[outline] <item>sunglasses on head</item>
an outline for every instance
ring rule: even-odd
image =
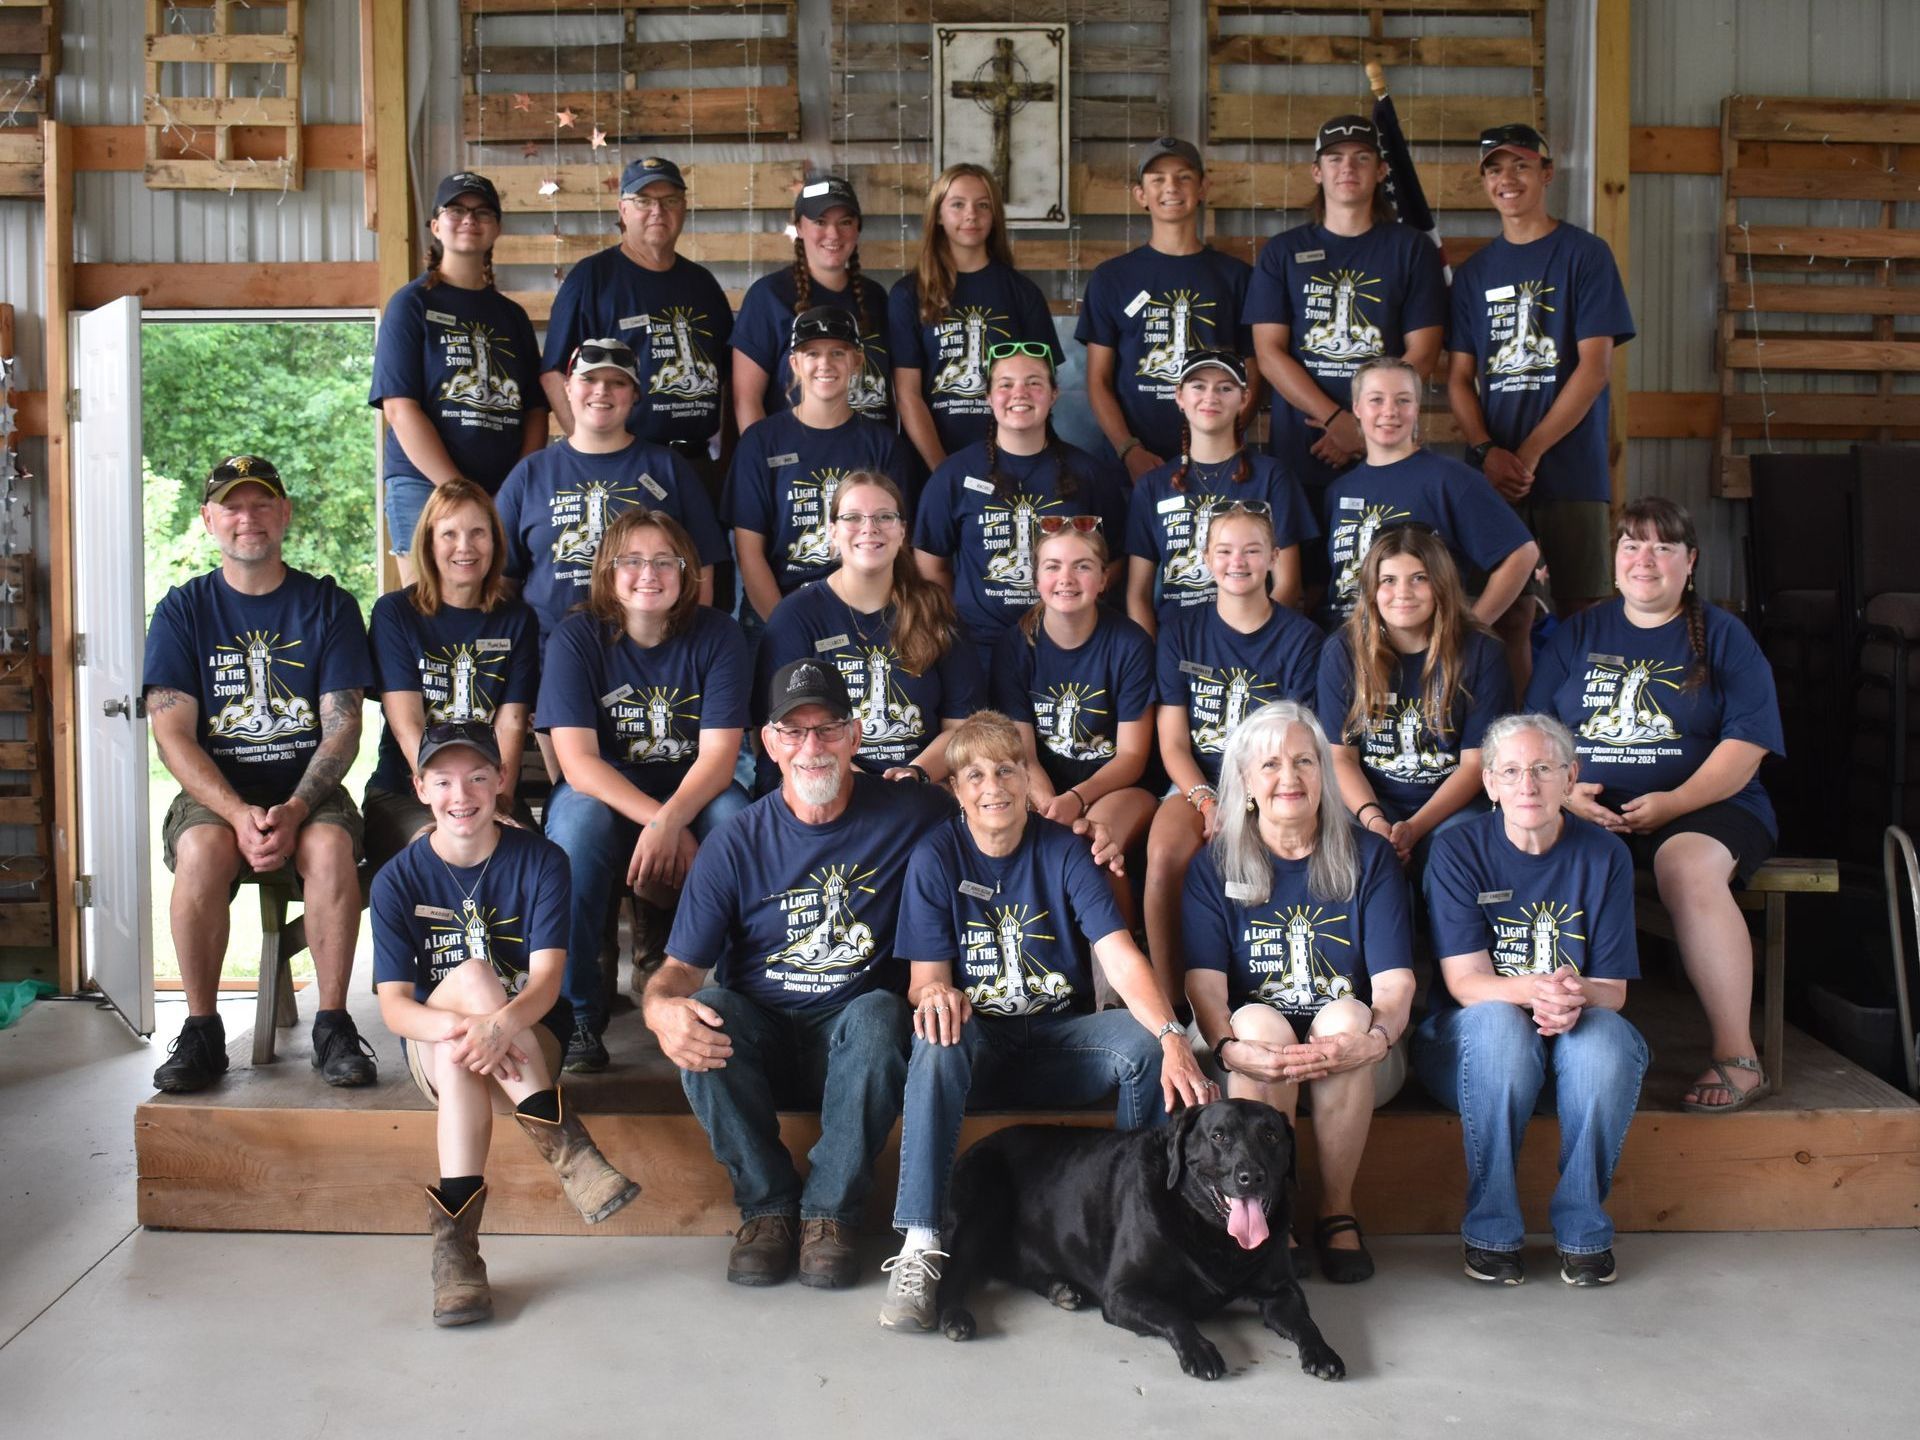
[[[1213,517],[1222,517],[1238,513],[1271,519],[1272,507],[1268,502],[1255,500],[1251,501],[1230,499],[1213,502],[1208,508],[1208,514]]]
[[[1053,361],[1053,351],[1048,345],[1038,342],[1015,341],[994,345],[987,350],[987,359],[992,362],[1018,355],[1046,360],[1051,368]]]
[[[616,346],[591,343],[585,343],[577,347],[569,368],[573,368],[583,363],[593,366],[603,365],[634,366],[636,362],[634,351],[623,345]]]
[[[1037,518],[1038,529],[1043,536],[1053,536],[1069,529],[1082,534],[1098,533],[1102,528],[1101,516],[1093,515],[1044,515]]]

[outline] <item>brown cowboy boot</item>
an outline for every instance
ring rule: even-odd
[[[515,1119],[556,1174],[567,1197],[588,1224],[599,1224],[639,1195],[641,1188],[607,1162],[578,1118],[566,1104],[564,1089],[558,1091],[561,1120],[552,1123],[516,1111]]]
[[[446,1327],[464,1325],[491,1318],[492,1302],[485,1264],[479,1253],[477,1238],[487,1191],[483,1185],[455,1215],[447,1212],[436,1189],[428,1187],[429,1216],[434,1242],[431,1269],[434,1297],[433,1320],[436,1326]]]

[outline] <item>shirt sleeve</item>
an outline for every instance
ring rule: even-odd
[[[1438,832],[1431,850],[1424,887],[1436,960],[1491,950],[1492,938],[1477,898],[1482,890],[1469,833],[1471,823]]]
[[[1187,968],[1226,972],[1235,947],[1230,907],[1209,852],[1204,850],[1189,867],[1184,885],[1181,912],[1181,933]]]
[[[1786,752],[1774,675],[1770,664],[1746,627],[1728,613],[1711,608],[1707,612],[1708,655],[1713,681],[1720,691],[1722,713],[1719,739],[1741,740],[1756,744],[1777,755]]]
[[[1016,723],[1035,724],[1029,689],[1035,662],[1035,647],[1017,623],[1008,628],[997,643],[993,673],[990,679],[991,705]]]
[[[1464,708],[1459,745],[1460,750],[1480,749],[1488,724],[1513,710],[1511,674],[1502,645],[1490,636],[1474,632],[1467,637],[1465,674],[1463,678]]]
[[[1244,316],[1247,325],[1270,323],[1293,326],[1292,299],[1285,274],[1285,244],[1290,243],[1284,233],[1269,240],[1263,248],[1248,285]]]
[[[1128,494],[1130,486],[1124,468],[1115,460],[1105,460],[1095,456],[1088,456],[1087,481],[1093,492],[1094,513],[1100,514],[1104,536],[1118,538],[1125,536],[1129,513]],[[1119,547],[1110,544],[1110,552]]]
[[[1464,266],[1455,272],[1450,291],[1450,317],[1444,344],[1449,352],[1466,353],[1476,357],[1476,370],[1483,355],[1484,344],[1480,323],[1480,305],[1474,294],[1475,286],[1484,283],[1480,267]]]
[[[747,356],[771,377],[775,374],[782,349],[774,332],[777,328],[773,314],[776,307],[771,288],[764,279],[752,285],[744,299],[731,336],[731,348]]]
[[[742,891],[734,856],[736,835],[746,816],[741,816],[699,846],[683,886],[665,949],[669,957],[703,972],[712,971],[724,957],[737,924],[736,906]]]
[[[529,959],[540,950],[567,949],[570,939],[571,889],[570,864],[566,855],[557,844],[539,840],[536,877],[532,902],[525,925],[526,952]]]
[[[374,674],[367,633],[357,602],[331,580],[322,581],[329,590],[326,632],[321,651],[317,690],[319,695],[348,690],[366,690],[372,687]]]
[[[546,343],[541,362],[542,371],[562,371],[575,347],[586,338],[583,321],[587,298],[587,285],[591,265],[583,262],[574,266],[562,281],[554,297],[547,325]]]
[[[369,403],[377,409],[386,398],[409,398],[424,405],[427,401],[424,350],[425,341],[424,304],[419,291],[410,284],[395,294],[386,308],[379,329]]]
[[[1584,625],[1577,619],[1560,627],[1544,647],[1534,656],[1534,666],[1526,693],[1524,709],[1529,712],[1551,714],[1569,723],[1569,717],[1561,714],[1557,702],[1558,692],[1567,680],[1572,664],[1572,656],[1584,640]]]
[[[185,593],[177,587],[168,592],[155,608],[146,639],[143,660],[143,693],[162,688],[181,691],[202,704],[202,678],[196,659]]]
[[[377,872],[371,887],[369,905],[372,922],[375,984],[400,981],[418,983],[418,969],[411,941],[407,898],[403,891],[400,867],[390,864]]]
[[[905,368],[923,371],[928,368],[922,342],[923,336],[919,321],[917,286],[911,276],[904,276],[892,286],[887,298],[887,333],[890,358],[895,369]]]
[[[952,962],[958,959],[959,949],[952,900],[959,878],[950,872],[948,846],[937,841],[917,846],[909,859],[903,883],[896,930],[895,957],[910,962]]]
[[[1323,730],[1333,746],[1354,745],[1359,737],[1347,733],[1347,721],[1352,702],[1353,680],[1350,641],[1344,626],[1330,636],[1321,648],[1316,679],[1315,710]]]
[[[1090,945],[1127,929],[1104,873],[1094,864],[1089,844],[1068,832],[1061,850],[1065,887],[1079,931]]]
[[[899,432],[888,430],[886,456],[881,466],[882,472],[892,479],[901,494],[908,521],[910,525],[917,511],[919,493],[923,471],[918,454]]]
[[[1230,290],[1234,319],[1234,332],[1238,348],[1243,355],[1251,359],[1256,355],[1252,329],[1247,312],[1247,297],[1253,273],[1252,267],[1234,258],[1230,262],[1232,278]]]
[[[1315,706],[1320,654],[1326,637],[1319,627],[1292,612],[1287,612],[1297,617],[1295,648],[1282,684],[1286,698],[1294,699],[1311,710]]]
[[[769,618],[754,657],[754,672],[749,708],[755,728],[766,723],[769,710],[766,698],[772,677],[781,665],[809,654],[810,646],[803,617],[803,607],[812,603],[806,585],[779,600]]]
[[[1390,846],[1376,836],[1363,833],[1356,836],[1368,859],[1361,878],[1365,968],[1370,977],[1412,967],[1410,900],[1406,878]]]
[[[1013,294],[1011,307],[1016,339],[1045,344],[1051,348],[1056,366],[1064,361],[1064,353],[1058,339],[1056,328],[1043,293],[1035,282],[1017,271],[1009,271],[1009,278]]]
[[[567,618],[552,634],[548,642],[537,704],[538,728],[544,732],[557,728],[580,728],[598,731],[600,720],[596,682],[604,670],[593,651],[597,644],[595,631],[598,623],[585,615]]]
[[[771,516],[771,472],[765,463],[767,458],[763,428],[770,422],[764,418],[751,425],[742,434],[733,454],[723,495],[724,518],[729,526],[765,535],[774,534],[778,528]]]
[[[701,679],[703,696],[700,726],[702,730],[744,729],[749,723],[749,692],[751,684],[751,664],[747,643],[738,623],[717,611],[702,609],[698,614],[708,618],[713,636],[705,672]]]
[[[1130,557],[1144,558],[1157,564],[1160,558],[1160,538],[1157,506],[1161,498],[1157,494],[1156,478],[1163,472],[1157,469],[1143,477],[1130,495],[1128,523],[1125,535],[1125,553]]]
[[[1533,538],[1516,511],[1502,499],[1482,474],[1443,476],[1441,487],[1446,516],[1444,526],[1447,540],[1479,568],[1490,572]]]
[[[404,590],[388,593],[375,602],[369,636],[373,666],[373,684],[368,687],[370,696],[421,691],[416,643],[408,633],[403,607],[411,608]]]
[[[944,558],[951,558],[958,548],[960,517],[955,511],[956,478],[961,472],[956,456],[950,456],[935,472],[929,481],[915,516],[913,542],[914,548]]]
[[[1129,621],[1116,635],[1112,668],[1116,719],[1123,723],[1137,721],[1146,717],[1154,703],[1155,685],[1153,644],[1143,630]]]
[[[941,719],[963,719],[988,705],[988,679],[981,673],[976,648],[955,633],[949,636],[946,650],[937,665],[942,691],[940,709]]]
[[[531,706],[537,702],[540,677],[540,653],[537,618],[523,602],[509,602],[512,610],[507,624],[509,644],[507,685],[503,693],[503,704],[523,703]]]
[[[1114,317],[1115,308],[1111,295],[1113,280],[1106,263],[1095,268],[1087,283],[1074,337],[1082,346],[1095,344],[1117,349],[1119,341],[1118,327]]]
[[[1301,485],[1292,472],[1276,463],[1277,472],[1273,482],[1274,499],[1273,504],[1277,548],[1306,544],[1320,537],[1321,528]]]
[[[1622,345],[1635,337],[1634,324],[1616,261],[1605,241],[1590,235],[1577,264],[1576,311],[1573,324],[1575,342],[1591,338],[1607,337]]]
[[[1403,334],[1434,327],[1445,327],[1448,317],[1449,296],[1440,250],[1426,237],[1408,226],[1407,230],[1415,242],[1409,252],[1406,293],[1402,304],[1400,328]]]
[[[1596,828],[1596,839],[1603,843],[1605,857],[1593,866],[1601,903],[1594,907],[1593,932],[1588,943],[1586,976],[1595,979],[1633,980],[1639,978],[1633,871],[1630,851],[1622,838]]]
[[[495,499],[506,540],[505,576],[522,581],[530,572],[531,561],[520,522],[520,513],[524,498],[527,458],[523,457],[508,475]]]
[[[1186,711],[1189,699],[1189,688],[1186,675],[1180,668],[1181,659],[1180,646],[1184,638],[1184,627],[1177,623],[1178,617],[1171,617],[1176,623],[1162,623],[1156,643],[1156,663],[1158,702],[1163,705],[1171,705]]]
[[[545,411],[551,407],[540,384],[541,354],[535,330],[525,309],[516,302],[507,299],[506,304],[511,307],[516,360],[515,375],[521,387],[521,408],[522,417],[534,411]]]
[[[687,461],[675,452],[665,451],[669,461],[682,521],[704,565],[718,565],[726,562],[731,554],[725,535],[721,529],[704,486]]]

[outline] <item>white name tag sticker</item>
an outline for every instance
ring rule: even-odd
[[[1157,513],[1165,514],[1179,511],[1186,508],[1187,502],[1185,497],[1176,495],[1168,497],[1159,502],[1156,507]]]
[[[1243,882],[1231,881],[1225,883],[1224,890],[1227,898],[1239,903],[1255,903],[1258,899],[1256,888]]]
[[[482,637],[475,642],[475,649],[482,653],[507,653],[511,651],[512,641],[507,637]]]
[[[1493,891],[1480,892],[1476,897],[1476,904],[1491,904],[1508,902],[1512,900],[1514,892],[1510,889],[1502,889]]]
[[[1345,510],[1353,510],[1357,511],[1365,509],[1365,498],[1360,496],[1342,496],[1339,500],[1339,508]]]
[[[829,192],[831,188],[830,182],[823,181],[806,184],[801,193],[804,198],[812,198]]]
[[[620,318],[617,323],[617,327],[622,330],[645,329],[650,329],[650,315],[646,314],[637,315]]]
[[[634,693],[634,687],[630,684],[626,684],[600,697],[600,702],[604,707],[609,707],[626,699]]]
[[[1136,295],[1125,308],[1124,313],[1130,318],[1136,315],[1150,300],[1150,293],[1144,290]]]
[[[958,887],[961,894],[980,900],[991,900],[995,892],[988,886],[972,881],[962,881]]]
[[[1624,667],[1626,662],[1622,656],[1589,652],[1587,659],[1588,663],[1618,667]]]
[[[1179,672],[1201,678],[1212,679],[1214,674],[1212,667],[1193,661],[1181,661],[1178,666]]]
[[[455,912],[450,909],[422,904],[414,906],[414,913],[416,917],[446,922],[450,922],[456,919]]]
[[[451,326],[460,324],[458,317],[446,312],[439,311],[432,309],[427,309],[424,316],[428,321]]]
[[[963,481],[963,488],[981,493],[994,494],[994,486],[990,481],[972,476],[966,476]]]
[[[1490,288],[1484,292],[1484,298],[1488,301],[1495,301],[1513,299],[1516,294],[1515,286],[1510,285]]]
[[[815,642],[814,647],[816,653],[824,653],[844,648],[850,643],[848,634],[842,633],[823,638]]]
[[[799,463],[801,457],[796,453],[792,452],[768,457],[767,464],[769,468],[783,467]]]
[[[664,500],[668,491],[649,475],[644,473],[638,477],[638,483],[651,495],[657,500]]]
[[[1323,261],[1326,255],[1325,249],[1315,249],[1294,253],[1293,260],[1299,264],[1305,264]]]

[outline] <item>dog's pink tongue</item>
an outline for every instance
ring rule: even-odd
[[[1228,1231],[1243,1249],[1254,1249],[1266,1242],[1269,1236],[1267,1218],[1255,1201],[1245,1197],[1229,1197]]]

